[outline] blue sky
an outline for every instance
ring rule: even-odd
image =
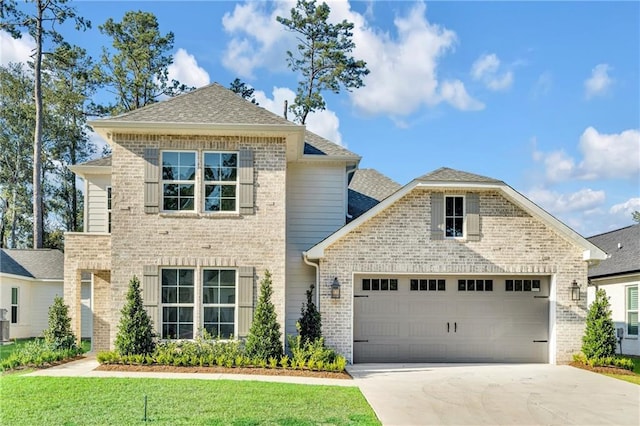
[[[366,61],[371,72],[365,79],[366,86],[353,92],[326,96],[327,110],[308,118],[309,129],[345,146],[363,157],[360,168],[374,168],[403,184],[442,165],[501,179],[585,236],[632,224],[631,211],[640,209],[640,2],[463,2],[329,1],[333,19],[354,21],[355,57]],[[226,86],[237,76],[255,88],[260,105],[281,115],[285,98],[291,102],[298,78],[285,67],[285,50],[295,48],[295,38],[274,20],[276,16],[287,16],[294,2],[257,2],[207,1],[189,2],[75,1],[78,13],[93,21],[93,29],[81,34],[66,26],[63,32],[68,41],[86,48],[95,58],[109,41],[96,28],[110,16],[119,21],[127,10],[152,11],[158,18],[161,31],[175,33],[174,65],[170,75],[197,87],[214,81]],[[16,43],[1,33],[2,63],[23,59],[31,46],[28,37]]]

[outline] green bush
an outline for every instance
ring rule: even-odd
[[[40,368],[52,363],[75,357],[83,352],[76,346],[72,348],[66,348],[56,347],[55,343],[50,343],[41,339],[37,339],[26,343],[0,362],[0,371],[5,371],[15,369],[21,367],[29,367]]]
[[[135,275],[130,281],[125,304],[121,311],[121,316],[116,337],[115,344],[116,349],[121,355],[140,354],[145,355],[153,353],[155,349],[154,334],[152,321],[144,308],[140,288],[140,282]]]
[[[332,349],[325,346],[323,338],[319,338],[309,342],[305,342],[299,334],[298,336],[288,336],[289,348],[292,354],[291,363],[291,368],[300,369],[335,371],[342,372],[346,367],[346,359],[337,353]]]
[[[587,358],[583,353],[573,355],[573,360],[576,362],[593,367],[614,367],[628,370],[633,372],[634,368],[634,363],[632,359],[621,357],[613,356],[607,357],[591,358]]]
[[[256,308],[253,321],[248,334],[246,342],[246,355],[252,358],[259,358],[265,361],[272,357],[279,359],[283,353],[281,338],[280,325],[277,320],[274,304],[270,301],[273,292],[270,272],[267,269],[261,282],[260,295]]]
[[[53,303],[48,312],[48,328],[43,332],[45,341],[49,346],[55,349],[77,349],[77,340],[71,328],[71,320],[68,314],[68,306],[64,304],[63,298],[55,296]]]
[[[312,342],[322,337],[321,332],[321,315],[312,300],[314,285],[312,284],[306,292],[306,303],[303,303],[301,310],[301,316],[296,325],[299,334],[302,338],[303,342]]]
[[[599,289],[596,293],[594,302],[590,306],[587,316],[585,334],[583,337],[582,351],[587,359],[595,359],[611,357],[615,355],[617,340],[614,325],[612,319],[609,299],[603,289]]]

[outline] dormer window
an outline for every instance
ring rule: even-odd
[[[464,227],[464,215],[465,211],[464,204],[464,196],[445,196],[445,238],[462,238],[464,235],[463,225]]]

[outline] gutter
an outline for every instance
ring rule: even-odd
[[[308,260],[307,253],[306,251],[302,253],[303,257],[303,261],[308,265],[314,267],[316,272],[315,284],[316,294],[316,307],[320,312],[320,300],[319,277],[319,263],[317,264]]]

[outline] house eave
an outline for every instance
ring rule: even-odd
[[[87,175],[111,175],[111,166],[95,166],[75,165],[71,165],[67,168],[77,175],[84,178]]]

